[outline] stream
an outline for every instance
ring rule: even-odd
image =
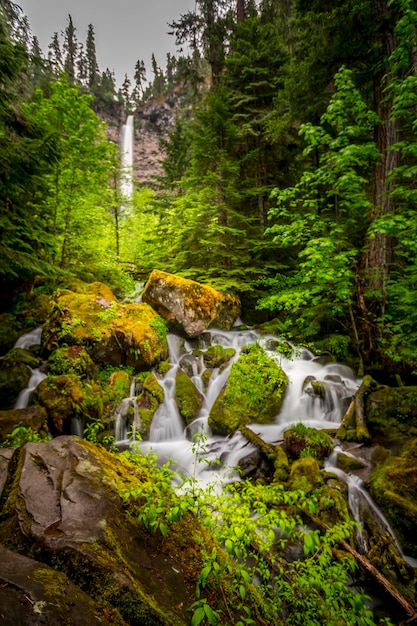
[[[132,440],[131,432],[140,427],[140,419],[135,396],[135,378],[131,381],[130,395],[119,404],[114,415],[115,444],[121,449],[138,445],[143,453],[151,452],[157,455],[159,464],[171,461],[173,470],[184,476],[191,476],[218,489],[229,480],[240,480],[237,468],[240,460],[256,449],[238,432],[226,437],[212,435],[208,424],[210,411],[220,391],[225,384],[233,363],[237,360],[243,347],[258,341],[271,357],[278,360],[288,378],[288,386],[281,411],[270,425],[248,424],[265,441],[272,444],[282,440],[284,431],[298,422],[317,429],[335,429],[341,421],[350,399],[362,382],[348,366],[332,362],[326,363],[307,349],[294,349],[291,358],[279,355],[275,350],[279,338],[271,335],[261,336],[253,330],[238,328],[230,331],[208,330],[196,340],[185,340],[173,334],[168,335],[170,369],[159,381],[164,390],[165,399],[154,414],[148,441]],[[417,560],[404,554],[390,525],[374,502],[359,477],[353,474],[347,474],[337,467],[337,456],[343,450],[337,445],[325,463],[325,469],[332,472],[347,484],[349,508],[360,524],[365,509],[371,510],[374,519],[382,531],[391,533],[402,557],[413,567],[417,567]],[[192,423],[186,426],[175,403],[175,378],[180,367],[188,372],[204,399],[199,415]],[[196,357],[193,353],[197,348],[204,352],[209,346],[217,344],[235,349],[236,353],[226,367],[214,369],[206,389],[203,382],[205,367],[202,355]],[[32,370],[28,388],[22,391],[17,398],[15,408],[26,408],[32,392],[45,376],[39,369]],[[20,337],[14,347],[27,349],[30,345],[39,344],[41,339],[41,328]],[[358,531],[358,547],[363,553],[367,553],[366,537]],[[73,434],[82,436],[82,427],[78,419],[74,419],[71,426]],[[318,395],[311,384],[316,380],[326,392]],[[204,433],[203,437],[195,439],[196,433]],[[132,414],[133,406],[133,422],[127,416]]]

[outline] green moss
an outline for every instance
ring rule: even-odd
[[[232,365],[231,371],[226,385],[216,400],[209,416],[209,424],[214,433],[224,435],[231,433],[238,429],[240,425],[252,422],[257,423],[269,423],[280,411],[287,384],[287,377],[283,370],[274,360],[270,358],[258,344],[252,344],[243,350],[237,362]]]
[[[297,460],[292,464],[291,469],[290,476],[287,483],[288,490],[295,491],[301,491],[308,494],[320,487],[324,486],[324,481],[320,471],[320,468],[317,460],[310,456],[305,457]]]
[[[78,418],[82,417],[86,420],[101,418],[103,414],[103,396],[101,387],[93,382],[84,382],[79,376],[71,375],[66,376],[52,376],[42,381],[36,389],[35,394],[40,405],[46,408],[49,422],[58,432],[63,432],[64,428],[64,422],[71,420],[72,417]]]
[[[52,353],[48,360],[48,373],[54,375],[76,375],[82,378],[91,378],[95,372],[95,366],[86,349],[80,346],[71,346],[69,347],[59,348]]]
[[[398,456],[389,455],[384,457],[382,463],[373,471],[370,482],[370,492],[394,528],[405,552],[417,558],[417,548],[415,540],[415,529],[417,525],[417,505],[415,499],[417,491],[417,437],[406,443]]]
[[[192,381],[186,373],[180,370],[179,370],[176,376],[176,381],[175,398],[180,413],[185,420],[187,424],[191,423],[197,416],[201,408],[203,401],[203,397],[197,389]]]
[[[14,358],[10,360],[5,358],[0,361],[0,408],[4,409],[8,409],[13,407],[20,392],[27,387],[30,377],[30,370],[25,364],[19,361]]]
[[[274,471],[273,482],[283,483],[287,481],[289,476],[290,468],[288,458],[284,450],[280,445],[275,448]]]
[[[211,369],[220,367],[226,365],[230,360],[236,354],[236,350],[232,348],[226,348],[219,344],[209,347],[205,352],[199,351],[197,350],[198,354],[202,354],[204,362],[206,367]]]
[[[145,378],[143,384],[143,391],[138,395],[136,400],[141,421],[141,434],[147,436],[153,416],[158,408],[164,401],[164,390],[153,373],[148,373]]]
[[[284,432],[284,449],[292,458],[298,458],[301,456],[311,455],[320,460],[329,455],[333,448],[332,439],[327,433],[307,426],[302,423],[294,424],[289,430]]]
[[[342,453],[339,453],[337,457],[337,467],[344,471],[344,472],[348,474],[359,469],[364,469],[365,465],[363,462],[356,458]]]

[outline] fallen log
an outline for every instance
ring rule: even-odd
[[[383,586],[388,593],[404,610],[408,616],[413,620],[417,619],[417,611],[402,595],[379,570],[376,569],[369,560],[354,549],[344,540],[339,540],[338,542],[347,552],[351,554],[360,565],[369,572],[376,581]],[[311,514],[303,509],[303,513],[308,517],[320,528],[324,530],[330,530],[330,527],[315,516]]]
[[[378,384],[368,375],[363,378],[363,380],[350,403],[348,408],[336,433],[337,437],[342,440],[353,440],[365,443],[369,442],[371,438],[369,432],[366,421],[365,408],[365,396]]]

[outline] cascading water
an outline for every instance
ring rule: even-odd
[[[121,139],[121,148],[122,176],[120,190],[122,195],[125,200],[131,200],[133,195],[133,147],[134,125],[134,116],[130,114],[127,118],[126,123],[122,128]]]
[[[180,472],[196,476],[203,481],[230,479],[230,467],[236,467],[240,459],[253,449],[239,432],[228,438],[212,435],[208,426],[208,419],[212,406],[226,382],[232,365],[238,359],[243,346],[259,341],[272,357],[278,358],[289,379],[288,389],[282,410],[271,425],[254,425],[254,429],[265,441],[272,442],[282,438],[283,432],[293,423],[302,422],[318,428],[333,428],[341,420],[349,397],[353,395],[360,383],[349,368],[335,364],[321,365],[309,351],[303,350],[298,354],[295,350],[292,358],[279,357],[274,350],[268,350],[268,344],[278,341],[276,337],[261,337],[251,329],[227,331],[213,330],[206,332],[200,339],[199,347],[203,352],[211,345],[221,344],[224,348],[234,348],[235,354],[226,367],[214,369],[205,392],[203,381],[205,366],[202,357],[194,357],[195,342],[182,340],[174,335],[169,335],[169,355],[171,368],[160,383],[164,389],[165,400],[154,415],[148,441],[141,443],[142,451],[154,451],[162,461],[170,459]],[[177,371],[182,365],[192,372],[192,381],[203,396],[202,408],[196,420],[186,427],[182,420],[175,402],[175,379]],[[204,444],[204,463],[200,463],[195,452],[193,437],[197,432],[204,432],[207,439]],[[119,439],[120,435],[126,436],[126,428],[122,431],[118,426],[123,420],[116,416],[116,436],[120,446],[128,443]],[[314,383],[320,384],[321,396],[317,395],[313,387]],[[213,463],[221,459],[221,467]]]
[[[17,409],[23,409],[27,407],[31,393],[34,391],[39,384],[47,376],[38,369],[32,369],[29,367],[31,374],[27,387],[20,392],[16,400],[14,408]],[[38,328],[21,336],[14,345],[14,348],[27,349],[35,345],[40,345],[41,339],[42,328]]]

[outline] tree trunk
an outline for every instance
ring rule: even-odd
[[[369,215],[371,223],[383,216],[393,212],[395,208],[391,195],[393,185],[391,175],[393,171],[399,164],[399,153],[389,148],[399,140],[398,123],[391,119],[392,102],[387,98],[386,90],[390,77],[386,61],[395,49],[396,42],[393,30],[394,19],[386,0],[373,0],[373,8],[374,22],[377,26],[375,41],[375,48],[380,50],[380,61],[374,77],[374,108],[380,119],[375,131],[375,141],[381,156],[374,168],[372,183],[372,209]],[[371,354],[374,344],[374,338],[370,336],[373,319],[382,317],[385,313],[387,280],[389,276],[392,253],[392,239],[384,233],[372,233],[367,239],[362,260],[362,277],[358,291],[358,303],[362,316],[362,325],[365,341],[365,353]]]
[[[237,22],[243,22],[245,19],[245,0],[237,0],[237,7],[236,11],[237,17]]]

